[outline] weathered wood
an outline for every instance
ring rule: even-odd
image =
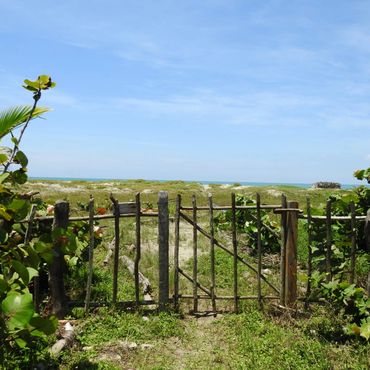
[[[32,234],[33,225],[37,208],[37,207],[34,203],[31,208],[30,215],[28,221],[27,229],[26,230],[24,240],[24,245],[27,245],[29,242],[31,238]]]
[[[357,236],[356,223],[355,204],[353,201],[350,203],[351,221],[351,242],[350,263],[350,276],[349,280],[351,284],[353,284],[355,280],[355,275],[356,255],[356,240]]]
[[[210,231],[210,261],[211,267],[210,265],[211,273],[211,287],[212,307],[213,311],[216,311],[215,286],[216,288],[215,277],[215,248],[214,223],[213,204],[213,200],[212,195],[208,196],[209,209]]]
[[[195,282],[192,277],[189,276],[186,272],[181,269],[179,269],[179,273],[183,276],[193,284],[197,283],[197,287],[201,288],[200,289],[211,297],[212,297],[212,295],[211,291],[204,287],[198,282]],[[193,296],[194,298],[194,293]],[[199,296],[198,294],[197,297]]]
[[[331,216],[331,220],[334,221],[349,221],[351,220],[351,216],[350,215],[348,216]],[[312,221],[326,221],[328,217],[324,216],[320,216],[312,215],[311,218]],[[363,216],[359,215],[361,216],[356,216],[356,221],[358,221],[362,222],[366,220],[366,216]],[[298,217],[301,219],[307,219],[307,216],[305,215],[299,215]]]
[[[197,209],[196,196],[194,195],[192,196],[193,216],[193,224],[194,222],[193,229],[193,294],[194,298],[193,305],[193,311],[196,312],[198,311],[198,301],[197,297],[198,293],[197,277],[198,269],[198,264],[197,251],[198,247],[197,236],[197,229],[195,225],[197,224]]]
[[[62,247],[66,240],[61,236],[53,242],[53,259],[49,266],[49,284],[51,296],[52,307],[52,311],[60,320],[64,317],[68,309],[68,301],[65,294],[64,283],[64,272],[66,271],[66,267]],[[69,203],[65,201],[58,201],[55,203],[54,214],[53,230],[61,229],[66,230],[68,225],[69,209]]]
[[[258,296],[239,296],[238,299],[241,300],[258,300]],[[233,300],[235,296],[223,296],[217,295],[217,300]],[[263,296],[263,300],[278,300],[281,298],[278,296]],[[191,294],[181,294],[178,298],[185,299],[193,299],[193,295]],[[198,295],[198,299],[208,299],[206,300],[212,299],[212,297],[208,295]]]
[[[285,305],[288,307],[293,307],[296,305],[297,297],[297,247],[298,225],[298,221],[297,212],[288,212],[287,217],[287,228],[286,251],[286,294]],[[288,208],[298,208],[298,202],[288,202]]]
[[[144,300],[151,300],[153,299],[151,295],[152,291],[152,287],[150,282],[148,278],[143,275],[139,270],[137,273],[138,278],[138,282],[142,287],[143,294],[144,296]],[[136,274],[135,268],[136,268],[135,264],[136,263],[127,256],[124,255],[120,257],[121,262],[126,266],[131,275],[135,277],[135,272]],[[140,300],[137,300],[135,296],[135,301],[138,306],[140,304]]]
[[[280,304],[284,305],[285,303],[285,287],[286,265],[286,239],[287,235],[286,224],[287,215],[285,211],[284,213],[281,214],[281,243],[280,266]],[[281,199],[281,208],[287,208],[287,201],[286,197],[283,193]]]
[[[92,196],[90,197],[89,206],[89,245],[88,276],[86,289],[85,308],[85,314],[87,314],[89,310],[89,306],[91,293],[91,288],[93,272],[93,256],[95,240],[94,239],[94,219],[93,221],[94,213],[94,200]]]
[[[332,249],[332,232],[331,228],[332,220],[331,209],[332,201],[328,199],[326,206],[326,275],[326,281],[330,281],[332,278],[332,269],[331,265]]]
[[[177,312],[179,308],[178,295],[179,297],[179,258],[180,236],[180,218],[181,200],[181,196],[179,193],[176,198],[175,222],[175,238],[174,261],[174,307]]]
[[[165,310],[168,304],[169,300],[169,223],[168,200],[168,193],[163,191],[159,191],[158,208],[158,231],[159,253],[159,310]]]
[[[311,205],[310,198],[307,198],[307,228],[308,250],[308,255],[307,276],[307,282],[306,293],[305,308],[307,309],[309,306],[309,299],[311,294],[311,290],[312,268],[312,228],[311,209]]]
[[[136,193],[135,205],[135,209],[136,215],[135,219],[136,233],[136,246],[135,257],[134,268],[135,290],[135,299],[138,305],[139,305],[140,298],[139,287],[140,280],[139,273],[139,265],[141,257],[141,208],[140,193]]]
[[[54,357],[57,357],[63,349],[72,345],[75,337],[75,331],[73,326],[68,322],[64,325],[64,331],[62,339],[58,340],[51,348],[49,351],[50,355]]]
[[[252,266],[248,261],[238,255],[237,257],[238,261],[242,262],[245,265],[251,270],[255,273],[257,274],[257,269]],[[227,248],[223,245],[216,239],[214,239],[214,244],[227,253],[232,256],[235,254]],[[261,274],[261,279],[271,288],[278,294],[279,294],[279,290],[272,284],[271,284],[263,274]],[[211,239],[211,235],[198,225],[197,224],[197,228],[200,233],[209,239]],[[192,219],[185,214],[181,212],[180,211],[180,216],[187,222],[193,225]]]
[[[235,193],[231,193],[232,213],[232,233],[233,255],[233,273],[234,307],[234,311],[237,312],[238,310],[238,261],[237,257],[238,253],[237,242],[237,235],[236,204],[236,200]]]
[[[120,235],[120,227],[119,212],[119,208],[118,201],[111,194],[110,198],[112,202],[115,217],[114,234],[114,242],[115,240],[114,249],[114,255],[113,278],[113,285],[112,304],[116,304],[117,300],[118,282],[119,255]]]
[[[118,204],[119,210],[119,214],[122,215],[129,214],[136,215],[137,209],[137,203],[135,202],[123,202],[125,203],[120,203]]]
[[[103,264],[106,265],[108,264],[114,252],[115,244],[115,238],[113,238],[113,239],[110,243],[106,244],[107,253],[103,261]]]
[[[113,214],[106,214],[102,215],[94,215],[94,220],[115,219],[115,215]],[[89,221],[89,216],[76,216],[74,217],[70,217],[69,220],[70,222],[77,221]],[[144,211],[140,213],[142,217],[158,217],[158,213],[156,212],[148,211]],[[54,219],[54,217],[52,216],[42,216],[38,217],[35,217],[34,220],[39,222],[50,221]],[[119,217],[122,218],[133,218],[135,217],[135,213],[131,213],[129,214],[120,214]],[[14,222],[20,224],[28,223],[29,222],[28,218],[23,220],[18,221]]]
[[[235,206],[236,210],[253,210],[257,209],[255,205],[247,206],[237,206],[239,205]],[[277,209],[281,208],[281,205],[265,205],[261,204],[260,208],[263,209]],[[232,210],[232,206],[214,206],[213,209],[215,211],[228,210]],[[198,205],[197,210],[202,211],[208,211],[210,207],[206,206],[199,206]],[[185,210],[192,211],[193,207],[186,206],[182,206],[180,210]]]
[[[260,195],[261,194],[257,193],[256,198],[256,203],[257,209],[256,207],[257,221],[257,258],[258,262],[257,269],[257,289],[258,303],[260,310],[262,307],[262,289],[261,282],[262,260],[262,251],[261,230],[261,211],[260,207],[261,203],[260,199]]]
[[[35,312],[40,313],[40,306],[41,302],[40,291],[40,278],[39,276],[35,276],[33,280],[33,297]]]
[[[126,300],[124,301],[118,301],[115,303],[115,307],[118,308],[122,309],[131,308],[137,308],[137,305],[135,300],[131,301]],[[98,302],[90,302],[90,306],[91,308],[102,307],[107,307],[111,305],[111,302],[104,301],[100,301]],[[148,309],[151,309],[155,307],[154,305],[157,305],[158,302],[154,300],[141,300],[139,305],[145,306],[149,306]],[[70,301],[69,303],[69,307],[84,307],[84,302],[76,301]],[[169,301],[172,302],[172,300]]]

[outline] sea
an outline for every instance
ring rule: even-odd
[[[307,189],[312,187],[314,183],[294,183],[272,182],[258,182],[224,181],[219,181],[197,180],[173,180],[151,179],[149,179],[143,181],[147,181],[167,182],[170,181],[181,181],[189,183],[198,183],[206,185],[210,185],[214,184],[223,185],[250,186],[258,187],[271,186],[286,186],[297,187]],[[35,180],[40,181],[44,180],[55,181],[78,181],[95,182],[118,181],[133,181],[137,179],[124,179],[102,178],[86,178],[52,177],[29,177],[30,180]],[[357,184],[341,184],[341,189],[352,189],[357,187],[361,185],[367,185],[360,182]]]

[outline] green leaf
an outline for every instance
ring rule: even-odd
[[[360,336],[368,340],[370,339],[370,319],[369,319],[363,323],[360,327]]]
[[[13,137],[12,135],[11,140],[14,144],[18,146],[19,145],[19,141],[14,135]]]
[[[5,154],[0,153],[0,164],[3,164],[7,162],[8,160],[8,156]]]
[[[37,92],[38,90],[39,89],[30,86],[24,85],[23,86],[24,88],[28,90],[33,92]]]
[[[22,280],[25,285],[29,285],[28,284],[30,280],[29,273],[26,267],[20,262],[16,260],[13,260],[11,263],[13,268],[18,274]]]
[[[29,281],[30,280],[36,276],[40,275],[39,274],[37,270],[31,267],[27,267],[29,277]]]
[[[15,337],[15,341],[17,345],[21,348],[25,348],[27,346],[27,342],[23,339],[21,337],[17,337],[16,339]]]
[[[56,330],[58,325],[58,321],[56,317],[54,316],[49,317],[51,318],[41,318],[43,317],[36,316],[31,319],[29,323],[33,328],[36,328],[30,333],[35,336],[39,336],[37,332],[41,332],[42,334],[49,335],[54,334]]]
[[[21,151],[18,151],[15,157],[14,158],[14,162],[19,163],[22,167],[26,167],[28,163],[28,159],[26,155]]]
[[[7,325],[11,330],[17,328],[22,328],[26,326],[31,319],[34,313],[34,308],[32,298],[32,294],[28,293],[23,294],[14,292],[10,292],[7,296],[2,303],[2,309],[3,313],[7,316],[8,320]]]
[[[17,106],[10,108],[0,112],[0,139],[11,132],[13,130],[27,121],[30,115],[32,110],[32,106]],[[47,108],[37,107],[34,111],[32,115],[32,119],[40,116],[50,110]]]
[[[49,77],[51,76],[45,75],[40,75],[38,78],[38,82],[39,80],[41,84],[48,84],[51,78]]]
[[[30,87],[36,89],[36,90],[39,89],[40,85],[40,82],[36,80],[37,81],[32,81],[28,79],[25,79],[24,82],[25,85],[24,86]]]
[[[4,293],[7,290],[8,286],[8,285],[5,280],[3,275],[0,275],[0,295]]]
[[[27,215],[29,210],[30,204],[28,200],[21,199],[17,198],[14,198],[10,204],[8,206],[8,211],[10,211],[14,214],[14,218],[15,220],[19,220],[23,219],[28,216]]]
[[[26,182],[27,182],[28,177],[26,173],[25,173],[23,169],[19,169],[21,170],[13,171],[11,174],[12,181],[17,184],[23,184]]]
[[[2,184],[10,175],[10,173],[6,172],[0,175],[0,184]]]
[[[0,205],[0,218],[2,218],[6,220],[6,221],[10,221],[12,218],[12,217],[7,211],[4,207],[5,206]]]

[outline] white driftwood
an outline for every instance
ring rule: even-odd
[[[104,259],[103,264],[106,265],[107,265],[113,254],[114,250],[115,242],[115,238],[113,238],[113,240],[109,243],[106,245],[107,253],[105,258]]]
[[[152,289],[151,284],[148,278],[147,278],[139,271],[138,276],[139,274],[139,280],[140,286],[141,284],[143,288],[144,300],[152,300],[152,296],[151,295]],[[134,276],[134,263],[129,257],[125,256],[121,256],[120,258],[122,262],[128,269],[130,273]]]
[[[51,355],[55,357],[58,356],[61,351],[65,348],[71,346],[74,340],[75,336],[75,332],[74,327],[69,323],[71,322],[67,322],[64,326],[64,329],[63,338],[59,340],[53,345],[49,351]]]

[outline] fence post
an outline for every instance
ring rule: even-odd
[[[181,196],[182,195],[178,194],[176,200],[175,224],[175,238],[174,261],[174,307],[177,312],[179,308],[179,258],[180,236],[180,223],[181,201]]]
[[[367,212],[367,214],[365,224],[364,232],[366,240],[367,251],[370,255],[370,208]],[[368,297],[370,297],[370,271],[368,274],[367,289]]]
[[[64,287],[64,273],[66,269],[63,252],[61,248],[66,241],[62,236],[53,241],[53,258],[49,268],[49,284],[51,295],[52,307],[52,311],[60,320],[64,317],[68,309],[68,303]],[[60,229],[67,230],[69,215],[69,203],[65,201],[57,201],[55,204],[54,213],[53,230]]]
[[[285,299],[285,305],[288,307],[293,307],[296,305],[297,295],[297,247],[298,225],[298,211],[288,211],[286,219],[286,255],[285,266],[286,275],[285,286],[286,290]],[[298,209],[298,202],[288,202],[288,208]]]
[[[285,304],[285,295],[286,289],[285,285],[286,281],[285,282],[286,276],[286,239],[287,235],[286,226],[286,219],[287,215],[286,212],[282,212],[281,215],[281,244],[280,267],[280,304],[283,305]],[[287,208],[287,199],[285,195],[283,193],[281,200],[281,205],[282,209]]]
[[[169,222],[168,199],[168,193],[164,191],[160,191],[158,201],[158,232],[159,254],[159,310],[164,311],[169,301]]]

